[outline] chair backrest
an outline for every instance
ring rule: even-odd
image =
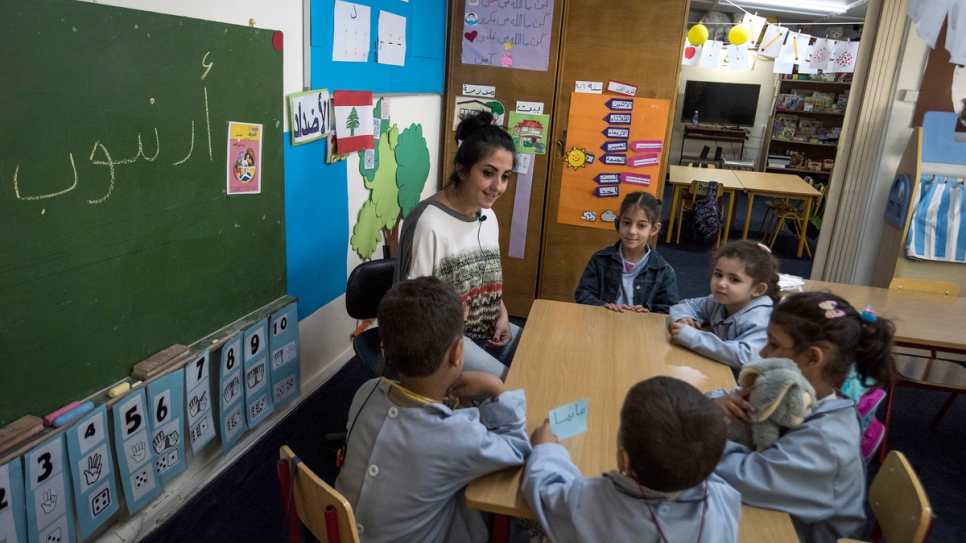
[[[296,465],[292,473],[291,484],[294,494],[294,500],[298,517],[303,523],[321,543],[335,543],[335,538],[330,539],[329,534],[338,534],[338,540],[343,543],[360,542],[352,507],[342,495],[320,478],[303,462],[299,461],[297,457],[287,445],[280,447],[280,459],[291,467],[293,460]],[[335,520],[336,527],[326,523]]]
[[[960,297],[960,290],[957,284],[947,282],[933,281],[909,278],[897,278],[891,280],[889,289],[904,290],[915,292],[935,294],[940,294],[951,297]]]
[[[371,319],[376,317],[380,301],[392,286],[395,267],[396,258],[388,258],[365,262],[356,267],[350,274],[346,286],[346,310],[350,317],[357,319]]]
[[[692,180],[691,184],[688,191],[692,196],[692,202],[697,199],[707,197],[709,190],[710,186],[710,182],[697,180]]]
[[[808,218],[812,218],[818,216],[822,211],[822,205],[827,194],[827,189],[826,185],[819,184],[818,186],[819,194],[814,203],[811,209],[811,216]]]
[[[869,489],[869,503],[887,543],[921,543],[927,536],[932,523],[931,507],[919,480],[914,471],[903,454],[894,450],[889,452],[872,483]]]

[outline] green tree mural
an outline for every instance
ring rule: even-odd
[[[421,125],[413,124],[400,133],[398,127],[386,119],[382,119],[380,133],[374,151],[374,169],[365,169],[365,150],[358,153],[360,161],[359,171],[370,194],[369,198],[361,208],[350,241],[351,247],[365,260],[371,259],[381,239],[389,249],[389,255],[395,257],[398,249],[398,232],[400,223],[418,203],[430,170],[430,156]],[[374,118],[381,118],[381,99],[374,109]]]
[[[360,126],[360,122],[359,117],[357,111],[355,107],[353,107],[347,119],[346,128],[350,128],[350,136],[354,136],[354,130]]]

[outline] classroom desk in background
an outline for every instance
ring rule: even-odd
[[[588,430],[562,442],[584,476],[595,477],[615,467],[619,413],[627,391],[639,381],[658,375],[672,376],[690,383],[703,392],[736,386],[730,368],[670,343],[663,314],[618,313],[599,307],[536,299],[506,381],[507,389],[525,389],[527,401],[527,426],[529,433],[541,425],[552,408],[588,397]],[[520,490],[523,467],[493,473],[470,482],[465,493],[468,505],[481,510],[518,517],[534,518]],[[797,541],[796,536],[788,514],[743,505],[739,542]]]
[[[803,199],[805,203],[804,214],[806,218],[810,216],[813,202],[815,198],[820,196],[820,192],[811,186],[798,175],[767,172],[734,171],[744,190],[749,194],[742,239],[747,239],[751,216],[752,208],[755,196],[770,196],[797,199]],[[796,256],[801,257],[804,249],[806,228],[802,227]]]
[[[962,323],[966,322],[966,297],[948,297],[942,295],[829,282],[806,280],[804,291],[827,291],[842,297],[859,310],[871,305],[877,314],[893,321],[896,328],[894,339],[896,343],[906,347],[933,348],[944,351],[966,354],[966,334],[962,330]]]
[[[724,243],[727,243],[735,205],[736,191],[742,190],[742,186],[734,171],[730,170],[689,167],[672,165],[669,169],[669,181],[673,187],[670,214],[668,219],[666,242],[671,243],[672,233],[677,217],[677,210],[681,193],[685,188],[689,187],[692,181],[714,181],[718,183],[722,194],[728,194],[729,203],[724,227]]]

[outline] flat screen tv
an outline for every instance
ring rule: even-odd
[[[687,81],[686,85],[680,122],[691,122],[695,111],[698,111],[698,118],[700,123],[705,123],[742,126],[753,126],[755,119],[760,89],[760,84],[743,84],[702,81]]]

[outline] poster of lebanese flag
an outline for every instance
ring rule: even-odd
[[[336,124],[336,151],[341,154],[370,149],[374,149],[372,91],[342,91],[336,90],[333,94],[333,100]]]

